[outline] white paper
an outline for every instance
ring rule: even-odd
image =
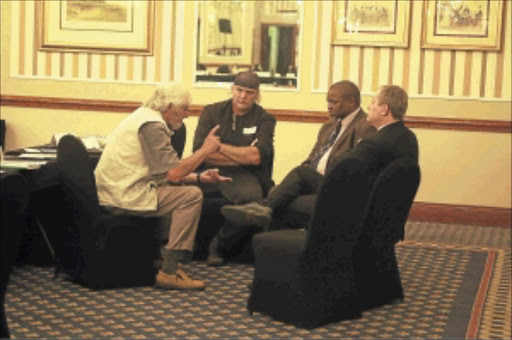
[[[36,169],[43,165],[47,163],[46,161],[35,161],[13,160],[3,160],[0,164],[1,169],[2,168],[11,169]]]
[[[53,153],[39,153],[35,154],[31,153],[23,153],[19,155],[18,158],[23,159],[56,159],[56,157],[57,155]]]
[[[41,150],[34,148],[24,148],[24,151],[27,153],[40,153],[41,151]]]
[[[98,141],[97,137],[93,136],[88,136],[90,137],[81,137],[81,139],[86,149],[100,149],[100,145]]]

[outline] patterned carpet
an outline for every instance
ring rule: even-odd
[[[511,227],[507,228],[499,227],[492,227],[472,226],[453,224],[432,223],[422,222],[408,222],[406,226],[406,232],[405,239],[414,241],[431,243],[443,245],[462,246],[487,249],[511,249],[511,242],[512,231]]]
[[[206,280],[208,287],[204,292],[163,291],[148,287],[93,291],[70,282],[62,277],[53,280],[53,268],[29,266],[16,268],[11,277],[6,300],[6,309],[12,338],[234,338],[490,338],[511,338],[511,272],[510,229],[488,228],[482,232],[496,236],[477,237],[471,242],[471,235],[478,235],[481,231],[466,227],[465,232],[459,235],[461,227],[444,230],[444,225],[419,225],[408,223],[406,240],[396,248],[406,299],[400,304],[378,308],[364,313],[362,319],[339,322],[312,330],[303,330],[275,321],[264,315],[255,312],[251,318],[245,308],[248,295],[247,285],[252,279],[253,268],[249,265],[233,264],[220,268],[211,268],[200,262],[190,262],[185,269],[195,277]],[[449,233],[461,236],[458,240],[450,237]],[[445,236],[440,239],[438,234],[443,232]],[[485,237],[487,244],[480,244]],[[449,245],[442,240],[451,240]]]

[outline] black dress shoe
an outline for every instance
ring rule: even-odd
[[[273,212],[271,208],[260,204],[256,202],[252,202],[244,205],[226,205],[221,208],[221,213],[227,220],[231,221],[239,226],[258,226],[267,229],[270,224],[272,220],[272,212]]]
[[[224,265],[226,261],[225,260],[223,257],[214,255],[209,255],[207,259],[207,265],[212,266],[220,266]]]

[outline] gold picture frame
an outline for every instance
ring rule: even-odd
[[[410,1],[390,0],[371,1],[361,0],[356,1],[346,0],[334,0],[333,21],[333,45],[383,46],[392,47],[407,48],[409,44],[410,6]]]
[[[153,0],[125,1],[115,1],[66,0],[56,1],[44,0],[36,2],[38,15],[39,39],[39,46],[41,50],[50,50],[81,52],[110,53],[118,53],[144,55],[151,55],[153,51],[154,10],[155,4]]]
[[[423,16],[422,41],[421,48],[440,49],[478,50],[499,51],[501,48],[501,41],[503,10],[503,0],[498,0],[470,1],[462,0],[452,1],[448,0],[424,1]]]

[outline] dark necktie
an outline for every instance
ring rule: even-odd
[[[333,130],[325,144],[323,145],[314,157],[311,162],[311,166],[316,169],[318,165],[319,162],[325,153],[332,147],[336,140],[338,135],[341,130],[342,122],[341,124],[341,119],[338,119],[335,129]]]

